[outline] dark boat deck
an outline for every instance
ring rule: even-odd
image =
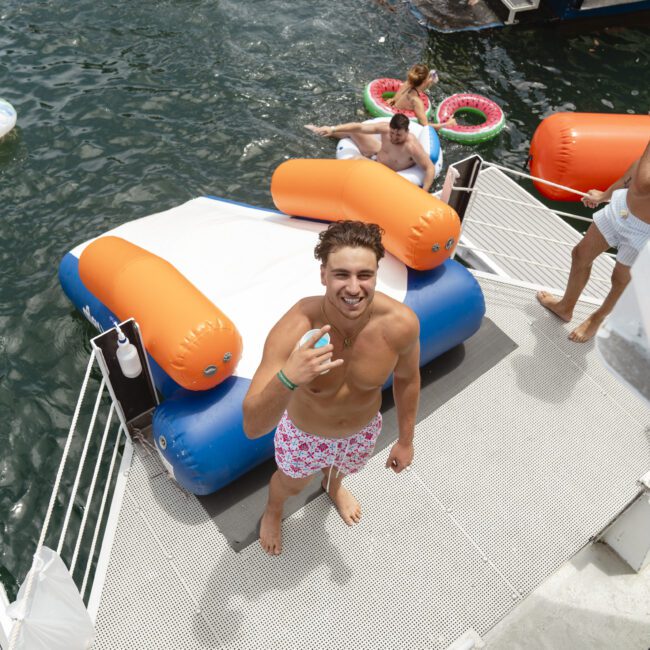
[[[467,0],[411,0],[410,3],[413,11],[419,19],[431,29],[442,32],[453,32],[484,29],[503,26],[503,21],[485,0],[480,0],[474,5],[468,4]]]

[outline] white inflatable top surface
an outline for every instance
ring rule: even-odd
[[[313,256],[318,234],[327,224],[288,217],[274,212],[205,197],[192,200],[178,207],[124,224],[104,234],[120,237],[161,257],[169,262],[233,321],[241,334],[244,342],[243,356],[234,374],[250,379],[259,365],[265,339],[271,328],[287,310],[301,298],[323,294],[319,263]],[[380,263],[377,289],[399,301],[404,301],[407,288],[407,267],[388,253]],[[89,241],[73,249],[72,254],[79,257]],[[297,342],[304,332],[296,332]]]
[[[8,102],[0,98],[0,137],[2,137],[10,131],[12,130],[16,123],[17,115],[13,106]]]

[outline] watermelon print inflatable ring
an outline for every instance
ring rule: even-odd
[[[448,128],[443,128],[438,131],[440,135],[456,142],[473,144],[488,140],[496,136],[503,128],[505,124],[505,117],[501,108],[493,101],[481,95],[469,93],[459,93],[446,98],[438,107],[436,114],[436,122],[445,122],[454,117],[456,113],[468,112],[482,116],[484,120],[480,125],[458,125]]]
[[[395,113],[400,113],[404,114],[412,120],[417,121],[414,111],[397,109],[387,104],[387,100],[393,97],[400,87],[402,83],[399,79],[383,78],[373,80],[364,88],[364,105],[372,117],[392,117]],[[423,102],[427,119],[431,118],[432,106],[427,95],[423,93],[419,93],[420,98]]]

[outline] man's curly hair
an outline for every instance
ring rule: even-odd
[[[376,224],[366,223],[360,221],[342,220],[331,223],[327,229],[319,233],[319,242],[316,246],[314,252],[315,258],[321,261],[324,266],[327,262],[330,254],[341,247],[363,247],[372,250],[375,254],[378,262],[385,255],[385,250],[381,240],[384,230]]]

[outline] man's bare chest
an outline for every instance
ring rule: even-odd
[[[333,359],[343,359],[343,365],[321,376],[312,382],[312,386],[325,392],[336,390],[344,385],[349,391],[370,391],[381,387],[393,371],[397,362],[397,355],[384,342],[372,344],[368,341],[355,341],[350,348],[346,348],[340,343],[335,343]]]
[[[378,161],[396,171],[400,171],[413,165],[414,161],[408,149],[390,144],[388,145],[383,145],[382,148],[377,157]]]

